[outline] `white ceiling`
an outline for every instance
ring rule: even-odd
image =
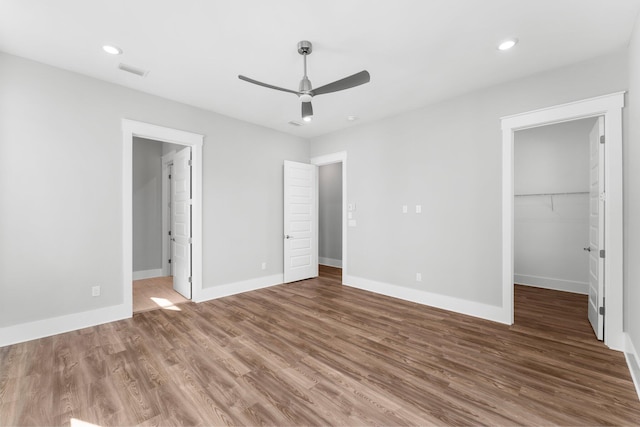
[[[639,0],[227,0],[0,0],[0,51],[10,53],[296,135],[311,137],[408,111],[455,95],[598,56],[626,46],[640,7]],[[295,47],[300,40],[312,41],[314,49],[308,60],[308,75],[315,88],[365,69],[370,72],[372,82],[346,91],[314,97],[314,121],[299,128],[287,124],[292,120],[300,122],[300,103],[295,95],[252,85],[237,79],[238,73],[271,84],[296,90],[302,75],[302,58]],[[120,62],[150,71],[144,79],[116,69]],[[521,41],[512,51],[500,52],[495,46],[506,37],[516,37]],[[117,45],[125,52],[119,56],[106,55],[100,47],[107,43]],[[347,122],[347,115],[358,115],[359,121]]]

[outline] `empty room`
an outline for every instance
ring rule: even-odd
[[[343,1],[0,0],[0,426],[259,425],[284,426],[319,425],[640,425],[640,0],[453,0]]]

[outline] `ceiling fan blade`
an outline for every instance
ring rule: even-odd
[[[302,118],[309,117],[313,116],[313,108],[311,102],[302,102]]]
[[[299,92],[292,90],[287,89],[264,83],[247,77],[242,75],[238,75],[238,78],[245,81],[261,86],[281,91],[288,92],[298,95],[299,95]]]
[[[370,77],[369,73],[365,70],[355,74],[336,81],[320,87],[313,90],[312,92],[314,96],[329,93],[335,92],[347,89],[361,85],[370,82]]]

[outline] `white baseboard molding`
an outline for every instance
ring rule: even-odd
[[[284,283],[284,278],[283,274],[277,274],[275,275],[261,277],[233,283],[210,287],[208,287],[198,291],[196,295],[193,296],[193,301],[197,303],[232,295],[264,288]]]
[[[0,328],[0,347],[28,341],[81,329],[132,317],[131,311],[126,309],[123,303],[122,305],[113,306],[41,320]]]
[[[529,275],[523,275],[515,273],[514,276],[514,283],[522,285],[548,289],[574,293],[588,295],[589,284],[586,282],[571,281],[567,280],[544,277]]]
[[[501,306],[494,306],[420,290],[388,284],[354,276],[346,276],[342,279],[344,285],[380,294],[426,305],[475,317],[506,324],[510,324],[510,313],[507,313]]]
[[[637,350],[628,333],[625,333],[626,337],[626,343],[625,356],[639,399],[640,399],[640,356]]]
[[[319,257],[318,260],[319,264],[332,267],[342,268],[342,260],[335,259],[323,257]]]
[[[162,277],[163,276],[163,272],[162,268],[158,268],[160,269],[145,270],[139,271],[134,271],[132,275],[133,280],[139,280],[158,277]]]

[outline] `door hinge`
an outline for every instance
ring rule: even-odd
[[[601,194],[600,192],[599,199],[601,201],[606,201],[606,194],[607,193],[603,192]]]
[[[605,137],[606,136],[602,135],[600,137],[600,143],[603,144],[605,143]]]
[[[172,179],[172,175],[170,173],[168,176],[168,179]]]
[[[605,250],[603,249],[599,251],[599,254],[600,258],[605,258]]]
[[[172,234],[171,230],[169,230],[168,233],[169,236],[173,235]]]
[[[188,282],[191,283],[192,283],[192,278],[190,275],[188,278]]]
[[[599,308],[599,315],[605,315],[605,307],[603,306]]]
[[[170,259],[169,258],[168,263],[171,264],[172,260]]]
[[[192,166],[192,160],[188,160],[188,166]]]
[[[188,244],[192,244],[193,242],[193,238],[188,238]]]

